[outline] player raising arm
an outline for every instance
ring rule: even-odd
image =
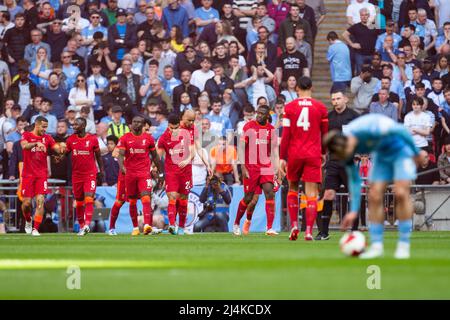
[[[383,205],[384,193],[388,184],[393,181],[395,198],[396,213],[399,220],[399,239],[394,258],[401,259],[406,259],[410,257],[410,237],[412,226],[412,216],[413,210],[410,195],[410,183],[416,176],[416,166],[412,157],[422,157],[411,136],[403,125],[397,123],[385,116],[378,114],[369,114],[356,119],[349,124],[345,134],[333,131],[328,134],[324,141],[333,156],[346,162],[346,168],[349,179],[349,188],[351,199],[351,209],[342,222],[342,228],[347,229],[356,218],[359,210],[361,193],[361,179],[356,166],[353,162],[354,153],[371,154],[373,165],[369,174],[369,217],[370,223],[369,230],[371,241],[370,248],[358,257],[365,259],[380,257],[384,254],[383,243],[383,224],[384,218]]]
[[[324,153],[322,147],[322,136],[328,132],[328,115],[326,107],[320,102],[311,98],[312,80],[307,77],[301,77],[297,82],[299,98],[294,100],[286,105],[283,120],[283,130],[280,151],[280,170],[283,175],[287,173],[287,177],[289,184],[289,189],[287,197],[287,203],[291,224],[290,240],[296,240],[299,234],[298,223],[298,213],[299,209],[298,198],[298,186],[301,179],[305,184],[305,193],[307,198],[306,215],[306,227],[305,240],[313,240],[312,231],[314,222],[317,215],[318,184],[322,182],[321,165]]]
[[[278,141],[275,128],[269,123],[270,113],[270,107],[266,105],[261,105],[257,111],[256,120],[249,121],[243,128],[243,134],[240,140],[239,155],[243,164],[242,169],[244,189],[245,197],[240,201],[232,232],[236,235],[241,235],[239,224],[241,219],[255,195],[261,193],[261,189],[264,191],[266,202],[265,206],[267,219],[267,226],[266,235],[276,235],[278,234],[272,227],[275,215],[274,186],[274,173],[278,173]],[[247,218],[243,227],[243,233],[248,234],[251,222],[252,221]]]
[[[48,172],[47,161],[47,157],[48,149],[51,149],[60,154],[64,152],[64,147],[57,144],[51,136],[46,133],[48,125],[48,120],[42,116],[38,116],[35,121],[35,125],[33,131],[23,133],[21,141],[21,146],[23,150],[22,192],[23,199],[22,204],[22,210],[26,221],[25,226],[26,233],[35,236],[40,236],[38,230],[43,218],[44,208],[44,197],[48,190],[47,179]],[[37,206],[34,218],[34,227],[31,220],[32,204],[32,198],[35,198]]]
[[[140,116],[135,116],[132,120],[131,131],[121,137],[117,146],[119,150],[119,157],[118,159],[120,171],[125,175],[126,195],[130,205],[130,214],[132,217],[137,216],[137,201],[140,197],[143,206],[144,224],[144,234],[146,235],[152,232],[152,213],[151,202],[152,180],[150,172],[151,170],[151,162],[150,157],[156,164],[160,173],[159,177],[162,181],[164,175],[160,159],[156,151],[155,143],[153,138],[148,132],[143,132],[144,122],[144,118]],[[139,234],[138,228],[134,227],[133,233]]]
[[[66,153],[72,153],[72,177],[73,193],[76,203],[76,210],[77,218],[81,228],[78,235],[83,236],[90,232],[89,226],[92,219],[94,208],[94,198],[96,189],[97,169],[97,164],[99,169],[99,173],[102,177],[104,174],[103,162],[101,158],[101,154],[98,141],[95,135],[85,133],[87,121],[83,118],[77,118],[73,125],[74,133],[66,140],[67,148]]]

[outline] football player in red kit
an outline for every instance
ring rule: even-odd
[[[270,113],[270,107],[266,105],[261,105],[257,111],[256,120],[249,121],[243,128],[243,134],[240,139],[240,157],[244,156],[241,162],[245,164],[242,168],[244,191],[245,195],[239,204],[237,213],[232,232],[236,235],[240,235],[241,233],[239,224],[241,219],[255,195],[264,191],[266,202],[267,229],[265,234],[273,236],[278,234],[272,227],[275,215],[274,186],[274,178],[278,168],[278,151],[276,131],[274,127],[269,123]],[[247,234],[250,227],[251,220],[247,218],[244,224],[244,233]]]
[[[164,178],[160,159],[156,151],[155,143],[153,138],[149,133],[143,132],[144,120],[141,116],[135,116],[132,121],[131,128],[131,132],[127,133],[120,138],[117,147],[119,150],[119,164],[120,170],[125,176],[125,182],[126,196],[130,206],[130,215],[137,217],[137,201],[140,197],[143,206],[144,224],[144,234],[146,235],[152,232],[152,213],[151,202],[152,180],[150,172],[151,166],[150,154],[152,159],[156,164],[160,173],[160,179]],[[137,229],[134,226],[134,231]]]
[[[305,182],[305,193],[307,198],[306,209],[306,225],[305,240],[313,240],[312,233],[313,226],[317,215],[318,184],[322,182],[321,168],[325,150],[322,150],[322,136],[328,132],[328,116],[327,109],[324,104],[311,98],[312,80],[307,77],[301,77],[298,81],[298,90],[299,98],[294,100],[286,105],[283,118],[283,129],[280,150],[280,170],[282,174],[286,174],[286,160],[287,162],[287,177],[289,184],[289,191],[287,197],[287,203],[291,224],[290,240],[296,240],[299,234],[298,223],[299,200],[298,193],[299,180]]]
[[[103,164],[98,141],[96,136],[86,133],[86,127],[87,121],[83,118],[77,118],[73,125],[74,133],[66,140],[66,153],[72,153],[72,176],[73,194],[76,201],[76,213],[80,227],[79,236],[83,236],[90,232],[89,226],[92,220],[94,208],[94,198],[96,189],[97,169],[98,165],[100,175],[104,174]]]
[[[184,234],[185,223],[187,215],[188,199],[189,192],[192,187],[192,161],[197,151],[201,149],[194,124],[195,118],[195,113],[190,110],[187,110],[181,114],[181,122],[179,116],[172,114],[168,116],[168,127],[162,136],[158,139],[158,152],[161,157],[165,154],[166,185],[166,190],[169,200],[168,212],[169,222],[169,226],[168,231],[172,234]],[[203,158],[203,154],[199,152],[200,157],[206,166],[209,174],[212,174],[208,162]],[[177,212],[179,215],[178,228],[176,228],[175,223]]]
[[[38,116],[35,121],[34,127],[33,131],[23,133],[21,141],[21,146],[23,150],[23,159],[22,186],[21,190],[23,198],[22,203],[22,209],[25,220],[25,232],[34,236],[40,236],[38,230],[43,218],[44,210],[44,197],[48,190],[47,179],[48,170],[47,163],[47,158],[48,150],[51,149],[60,154],[64,152],[64,146],[57,144],[51,136],[46,133],[48,125],[48,120],[42,116]],[[37,206],[34,218],[34,227],[32,223],[31,215],[32,211],[32,199],[35,198]]]

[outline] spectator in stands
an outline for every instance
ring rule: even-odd
[[[147,17],[146,16],[147,3],[146,0],[138,0],[137,3],[138,11],[135,13],[134,18],[134,22],[137,26],[138,25],[146,21]]]
[[[450,45],[450,20],[446,22],[445,22],[443,26],[443,33],[437,37],[437,39],[435,45],[436,51],[438,54],[443,53],[444,49]]]
[[[303,28],[301,27],[297,27],[294,32],[294,36],[296,44],[296,49],[300,52],[306,57],[308,64],[308,70],[312,70],[313,57],[312,52],[312,48],[310,44],[304,41],[304,39],[305,33]]]
[[[48,123],[48,127],[46,132],[51,135],[55,134],[56,132],[57,124],[58,120],[57,119],[54,115],[50,114],[50,111],[52,107],[52,101],[48,99],[44,98],[41,103],[40,107],[40,111],[38,115],[33,116],[31,119],[31,123],[34,123],[36,118],[39,116],[45,117],[47,119]]]
[[[266,4],[263,2],[258,2],[254,17],[259,19],[260,21],[260,26],[262,26],[266,28],[267,36],[268,37],[274,32],[275,28],[275,21],[268,14]],[[250,22],[247,26],[247,34],[251,31],[251,27]],[[273,43],[277,43],[276,41]],[[259,34],[259,29],[258,32]]]
[[[93,37],[96,32],[101,32],[103,36],[101,40],[105,40],[107,39],[108,29],[101,25],[101,16],[99,12],[97,11],[93,11],[89,13],[90,25],[82,29],[81,34],[83,40],[82,45],[87,46],[91,49],[92,49],[94,42],[94,37]]]
[[[35,115],[39,114],[40,110],[40,107],[42,100],[43,97],[40,95],[36,95],[34,99],[32,99],[32,104],[29,104],[26,109],[22,112],[22,116],[29,122],[30,122],[32,117]],[[8,100],[5,104],[5,108],[7,105]],[[48,97],[45,98],[49,99]]]
[[[429,51],[430,49],[434,48],[437,36],[437,30],[436,25],[434,21],[430,19],[428,19],[426,10],[422,8],[421,8],[417,10],[417,19],[416,23],[417,27],[421,26],[423,28],[424,32],[423,36],[424,38],[425,51]],[[422,36],[423,35],[419,34],[418,35],[422,37]]]
[[[100,150],[102,155],[106,154],[108,152],[107,145],[107,140],[109,124],[102,122],[100,122],[96,124],[96,134],[99,145]]]
[[[272,35],[272,40],[274,44],[278,43],[278,38],[279,28],[281,24],[287,17],[289,13],[289,4],[282,0],[273,0],[267,4],[267,9],[269,17],[271,17],[275,22],[275,27],[274,31]],[[322,1],[324,0],[319,0]]]
[[[201,67],[202,68],[193,72],[191,78],[190,83],[195,86],[201,91],[203,91],[205,87],[206,81],[214,77],[215,73],[211,69],[212,64],[211,63],[211,59],[207,57],[202,57],[200,65]]]
[[[106,137],[107,143],[107,147],[108,153],[102,156],[102,160],[105,174],[102,178],[102,186],[113,186],[117,184],[119,171],[119,166],[117,158],[113,157],[112,153],[116,146],[118,142],[118,138],[114,135],[110,135]]]
[[[399,48],[399,45],[402,39],[402,38],[399,34],[395,33],[395,22],[389,19],[386,23],[386,32],[379,35],[376,42],[375,49],[376,51],[381,52],[383,48],[383,44],[385,39],[388,35],[392,37],[393,49],[396,50]]]
[[[412,105],[413,111],[409,112],[405,117],[404,122],[405,127],[408,129],[412,136],[416,147],[421,148],[427,152],[428,146],[428,142],[426,138],[429,135],[434,124],[431,123],[431,120],[429,115],[422,111],[424,103],[423,99],[419,97],[412,99]]]
[[[286,51],[278,58],[277,65],[276,73],[275,73],[278,83],[285,83],[291,74],[296,77],[304,76],[309,77],[310,73],[305,55],[298,51],[296,47],[296,43],[294,37],[290,37],[285,40],[286,46]]]
[[[103,76],[101,72],[102,68],[100,64],[96,61],[94,61],[90,66],[92,73],[87,79],[87,83],[88,87],[94,87],[95,98],[93,108],[94,114],[94,118],[97,120],[101,118],[105,113],[105,112],[102,108],[101,102],[101,98],[108,86],[108,82],[107,78]]]
[[[49,61],[53,63],[59,61],[64,48],[65,48],[68,41],[69,37],[66,33],[62,31],[62,21],[57,19],[56,19],[51,22],[50,26],[46,29],[44,38],[46,43],[52,45],[52,54]]]
[[[80,74],[80,69],[76,66],[72,64],[72,55],[71,53],[66,51],[61,54],[62,70],[65,76],[65,87],[68,91],[74,87],[76,80],[78,74]],[[54,68],[55,70],[55,65]]]
[[[232,198],[232,193],[226,184],[224,184],[220,178],[214,175],[210,180],[209,176],[206,181],[206,185],[201,194],[199,199],[204,205],[204,210],[199,215],[199,219],[194,226],[194,232],[228,232],[229,208]]]
[[[438,77],[432,80],[432,91],[427,94],[426,96],[434,102],[434,104],[440,108],[442,108],[444,104],[445,100],[444,93],[443,88],[444,90],[442,79]]]
[[[233,15],[239,19],[239,29],[238,34],[241,35],[240,42],[243,43],[242,40],[245,39],[246,31],[248,27],[248,24],[250,24],[252,19],[256,14],[256,12],[258,1],[256,0],[232,0]]]
[[[18,13],[14,19],[15,27],[8,29],[5,33],[3,38],[3,42],[6,47],[6,53],[7,57],[6,62],[10,64],[10,73],[13,75],[17,73],[18,68],[18,64],[20,60],[24,59],[25,47],[29,44],[31,39],[29,30],[25,24],[25,17],[23,13]]]
[[[145,11],[146,15],[146,20],[138,25],[137,30],[137,35],[139,39],[144,39],[149,40],[150,38],[150,31],[152,28],[153,24],[156,19],[155,11],[154,7],[149,6],[151,7],[147,7]]]
[[[205,117],[204,116],[201,120],[201,134],[202,148],[206,149],[208,153],[208,158],[210,153],[211,148],[215,146],[217,144],[216,141],[216,136],[210,131],[211,125],[211,123],[209,119]]]
[[[36,55],[31,62],[29,70],[31,73],[30,78],[35,85],[41,88],[44,88],[48,86],[48,77],[51,72],[52,65],[49,60],[46,49],[43,47],[39,47],[36,51]]]
[[[418,83],[422,83],[424,84],[427,91],[427,95],[431,90],[431,85],[429,81],[423,78],[421,68],[417,67],[413,67],[413,75],[412,79],[405,82],[404,91],[405,89],[405,94],[407,98],[415,94],[415,88]]]
[[[346,42],[350,47],[354,49],[355,55],[355,71],[357,75],[361,72],[361,68],[363,64],[366,59],[371,59],[375,50],[375,47],[378,36],[380,34],[380,30],[376,29],[370,29],[369,14],[369,10],[366,8],[362,8],[359,12],[361,21],[352,25],[352,26],[343,33],[343,37]]]
[[[68,105],[68,98],[69,96],[67,90],[63,89],[60,85],[60,79],[56,73],[53,72],[49,74],[48,81],[48,87],[43,90],[42,95],[45,98],[52,101],[52,107],[51,114],[55,115],[58,120],[63,119],[65,114],[65,111]]]
[[[385,77],[383,76],[380,81],[381,86],[382,87],[376,91],[379,91],[380,89],[384,89],[388,91],[388,102],[392,103],[397,109],[398,111],[398,115],[400,118],[402,108],[403,106],[403,102],[395,92],[391,91],[391,80],[389,77]],[[378,102],[379,100],[379,94],[377,93],[372,97],[372,102]]]
[[[117,19],[117,23],[113,24],[108,29],[108,44],[112,54],[117,60],[121,60],[126,53],[137,45],[137,38],[136,29],[134,25],[127,23],[127,17],[125,9],[118,9],[116,15]]]
[[[310,26],[313,38],[314,40],[317,34],[317,25],[315,15],[313,8],[306,4],[306,0],[296,0],[296,4],[297,4],[300,10],[300,17],[308,22]]]
[[[255,66],[259,63],[263,63],[266,64],[271,72],[275,72],[276,65],[277,61],[277,48],[269,39],[269,34],[267,28],[263,26],[258,28],[258,36],[259,40],[251,46],[249,55],[248,60],[248,64],[249,68]]]
[[[219,99],[223,96],[225,89],[234,89],[234,81],[229,78],[224,72],[224,68],[222,64],[216,63],[213,67],[214,76],[206,81],[205,85],[204,90],[208,92],[209,96],[213,99],[218,97]]]
[[[47,57],[51,57],[51,51],[50,47],[47,43],[43,42],[42,41],[42,34],[41,30],[37,29],[33,29],[30,34],[31,36],[31,43],[30,43],[25,46],[24,59],[28,61],[28,63],[30,63],[36,59],[36,57],[39,48],[44,48],[47,54]]]
[[[435,71],[439,72],[439,77],[442,77],[449,73],[449,64],[448,60],[449,58],[445,55],[439,55],[438,58],[436,65]]]
[[[18,116],[16,120],[16,126],[12,132],[10,133],[5,137],[6,149],[6,150],[10,156],[11,155],[13,151],[13,146],[16,141],[20,141],[25,127],[29,124],[26,118],[22,116]]]
[[[171,99],[166,92],[162,89],[162,85],[160,80],[158,79],[153,79],[151,80],[150,81],[150,85],[152,89],[152,93],[150,94],[148,99],[155,99],[161,107],[162,103],[164,103],[164,107],[168,112],[172,112],[173,111],[173,107]]]
[[[365,0],[354,0],[347,8],[346,15],[348,24],[351,26],[361,22],[362,18],[360,14],[361,9],[365,9],[368,13],[369,14],[368,19],[368,25],[373,25],[375,22],[376,16],[377,14],[376,9],[374,5]]]
[[[422,158],[422,160],[418,165],[417,173],[419,174],[415,182],[415,184],[420,185],[439,185],[440,183],[440,178],[439,171],[435,171],[425,174],[419,175],[423,172],[430,170],[436,169],[437,167],[436,163],[430,161],[430,157],[427,151],[421,151],[425,154]]]
[[[23,60],[18,67],[18,72],[19,76],[11,85],[8,91],[7,96],[8,99],[12,99],[13,101],[21,106],[24,111],[29,104],[31,99],[32,99],[37,95],[39,91],[37,87],[30,81],[29,77],[28,64]]]
[[[210,153],[211,165],[213,172],[217,175],[228,185],[236,184],[236,185],[240,184],[237,161],[237,153],[236,148],[233,144],[229,142],[225,136],[221,136],[218,140],[218,144],[211,149]]]
[[[70,105],[75,107],[78,113],[80,112],[82,107],[87,106],[90,110],[90,119],[93,120],[94,118],[92,107],[93,107],[95,100],[95,87],[91,86],[88,86],[85,75],[81,73],[76,77],[76,82],[74,87],[70,90],[68,100],[69,98]]]
[[[67,181],[67,185],[71,185],[72,168],[71,161],[71,157],[60,157],[50,156],[50,177],[53,179],[59,179]],[[68,123],[63,120],[58,121],[55,135],[53,137],[56,142],[61,143],[65,143],[70,135],[68,129]],[[65,194],[64,188],[61,188],[60,190],[62,198],[64,198]],[[63,213],[66,211],[61,208]],[[69,199],[69,206],[71,203]],[[51,155],[54,155],[53,151]]]
[[[123,110],[122,110],[121,106],[117,105],[113,105],[111,110],[112,112],[112,120],[109,125],[108,131],[108,135],[112,135],[118,138],[121,138],[122,136],[130,131],[128,126],[121,121],[122,119]]]
[[[166,130],[168,127],[168,122],[167,117],[169,116],[169,112],[164,108],[162,108],[158,107],[156,113],[156,120],[158,124],[156,127],[152,127],[152,135],[156,142]]]
[[[211,131],[214,135],[219,136],[225,136],[228,130],[232,130],[232,126],[229,118],[222,114],[222,103],[221,98],[217,97],[212,99],[212,109],[210,113],[205,117],[210,120],[211,126]]]
[[[166,30],[171,30],[175,26],[179,26],[181,30],[183,38],[188,37],[189,35],[189,19],[188,14],[185,8],[184,8],[179,4],[178,0],[167,0],[167,7],[164,8],[162,16],[162,21]]]
[[[330,64],[331,79],[333,83],[331,88],[331,92],[342,90],[346,90],[350,86],[350,82],[352,78],[350,56],[350,52],[347,46],[339,39],[337,34],[333,30],[327,34],[327,39],[330,45],[327,52],[327,59]]]
[[[180,106],[181,102],[180,100],[180,96],[182,92],[187,92],[189,95],[191,103],[194,108],[197,107],[198,96],[200,95],[200,91],[198,87],[195,86],[190,83],[191,79],[191,72],[188,70],[184,70],[181,74],[180,78],[181,84],[177,86],[173,89],[173,95],[172,93],[174,112],[180,112]]]
[[[231,123],[231,125],[235,130],[237,123],[241,117],[242,109],[240,103],[237,102],[234,98],[233,93],[233,89],[231,88],[226,88],[223,93],[222,96],[222,107],[221,112],[224,116],[229,118]]]
[[[410,23],[408,12],[409,12],[409,8],[414,8],[414,7],[418,9],[421,8],[425,9],[427,14],[429,17],[433,17],[433,15],[429,4],[427,0],[404,0],[401,4],[400,6],[398,23],[398,27],[400,28],[406,24]]]
[[[297,89],[297,80],[295,76],[294,75],[290,75],[287,80],[285,90],[281,91],[280,95],[282,95],[286,98],[284,103],[288,103],[298,98]]]
[[[192,73],[196,70],[200,69],[201,67],[200,62],[201,64],[202,60],[200,56],[198,56],[193,46],[186,46],[184,52],[177,54],[177,56],[175,62],[175,69],[174,67],[176,77],[179,77],[182,71],[187,70],[188,70]]]
[[[131,100],[127,94],[121,91],[120,86],[119,80],[116,76],[112,76],[109,81],[110,85],[109,84],[109,89],[104,94],[102,98],[102,106],[116,105],[121,107],[125,117],[127,123],[131,123],[131,119],[137,112]]]
[[[369,109],[369,113],[377,113],[382,114],[388,117],[397,122],[398,120],[399,113],[397,108],[394,104],[389,101],[389,89],[383,88],[383,87],[379,90],[378,95],[378,101],[376,102],[372,102],[370,105]]]
[[[195,18],[194,20],[197,27],[197,35],[200,35],[204,28],[210,24],[216,23],[220,20],[219,12],[214,8],[212,6],[213,1],[211,0],[201,0],[201,2],[202,6],[197,8],[195,11]]]
[[[351,80],[351,91],[355,96],[353,102],[355,111],[362,114],[367,112],[373,96],[374,90],[380,80],[372,77],[372,69],[368,66],[363,66],[359,75],[355,77]]]
[[[11,16],[9,12],[7,11],[1,11],[0,14],[0,40],[2,40],[7,30],[15,27],[15,25],[12,21],[11,23]]]
[[[447,166],[450,166],[450,139],[448,138],[444,141],[444,146],[443,153],[439,156],[438,161],[438,168],[442,168],[439,172],[440,172],[440,176],[441,180],[444,184],[450,184],[450,168]]]
[[[117,76],[120,86],[121,90],[129,96],[132,103],[140,109],[141,105],[141,97],[139,92],[141,85],[141,81],[140,76],[132,72],[132,64],[131,60],[127,59],[122,59],[122,73]]]
[[[312,45],[313,43],[313,35],[310,24],[305,20],[300,17],[300,9],[298,5],[295,4],[291,5],[289,10],[290,16],[285,20],[281,24],[279,28],[278,44],[284,52],[286,50],[285,45],[285,40],[289,37],[293,37],[295,29],[299,26],[302,26],[305,32],[305,41]]]

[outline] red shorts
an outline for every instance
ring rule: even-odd
[[[296,182],[300,180],[304,182],[321,183],[322,181],[322,168],[321,170],[322,161],[321,156],[317,158],[311,158],[297,159],[289,160],[287,166],[287,178],[289,181]]]
[[[248,170],[249,178],[244,178],[243,180],[244,192],[247,193],[261,194],[262,190],[261,186],[266,183],[269,183],[274,184],[274,175],[261,175],[261,171],[260,170],[254,171],[256,170]]]
[[[32,198],[36,196],[37,195],[44,195],[48,193],[48,191],[47,178],[37,177],[22,177],[21,188],[22,196],[26,198]]]
[[[183,195],[187,195],[189,194],[192,187],[192,170],[186,170],[182,172],[184,173],[167,173],[165,178],[166,184],[166,191],[167,193],[171,192],[175,192]]]
[[[96,189],[96,178],[93,176],[89,177],[85,177],[87,178],[83,181],[79,181],[75,182],[76,181],[72,180],[73,182],[72,186],[74,198],[80,200],[84,199],[85,195],[85,193],[95,193]]]
[[[126,175],[125,174],[125,179],[126,197],[129,198],[136,198],[140,196],[143,192],[147,192],[150,194],[152,190],[152,180],[150,176],[137,177]]]
[[[117,183],[117,187],[116,200],[121,202],[125,202],[127,201],[126,196],[126,188],[125,175],[124,175],[121,173],[119,173],[118,181]]]

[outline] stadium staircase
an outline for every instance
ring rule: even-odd
[[[341,34],[347,29],[346,14],[346,10],[347,6],[345,0],[325,0],[325,4],[327,12],[325,19],[319,27],[319,28],[314,49],[314,62],[312,76],[314,88],[314,98],[318,99],[325,103],[327,106],[331,107],[330,100],[331,77],[330,76],[329,64],[326,58],[327,50],[329,45],[326,39],[327,34],[331,31],[335,31],[341,39]]]

